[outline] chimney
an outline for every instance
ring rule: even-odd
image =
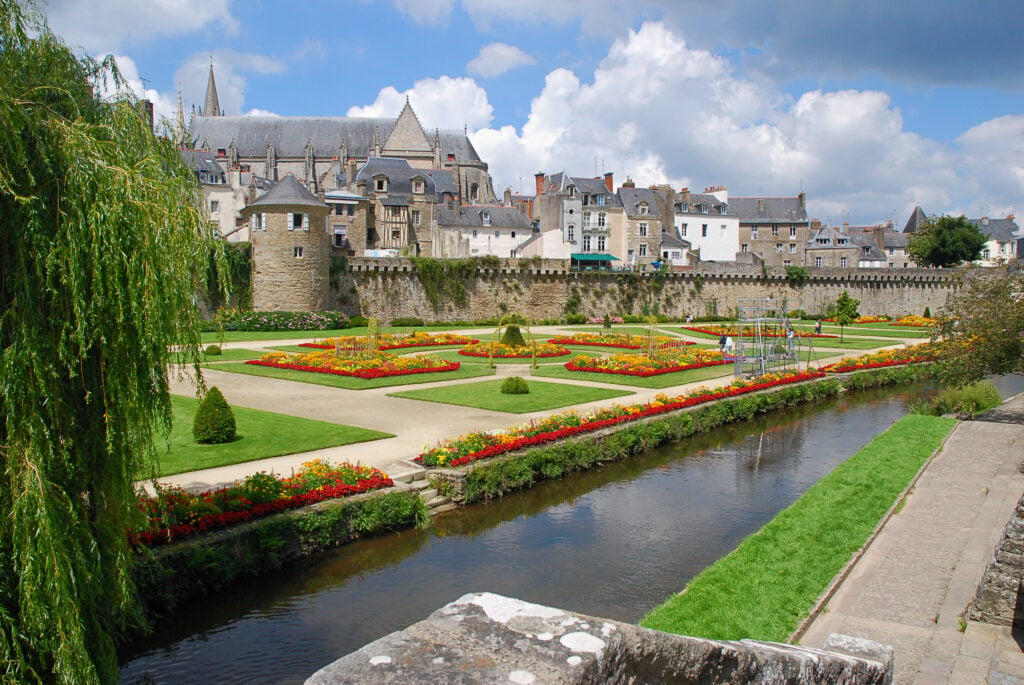
[[[884,226],[876,226],[873,230],[873,235],[876,245],[879,249],[884,251],[885,246],[885,242],[884,238],[886,230]]]
[[[544,194],[544,187],[543,189],[545,173],[539,171],[535,176],[535,182],[536,186],[535,190],[535,194],[539,196]]]
[[[801,191],[798,196],[801,209],[806,209],[806,195],[804,191]]]
[[[760,214],[761,213],[765,212],[765,202],[764,198],[758,198],[757,205],[757,210]]]
[[[987,216],[983,216],[981,219],[981,224],[985,226],[989,225],[989,220]]]
[[[678,202],[689,205],[691,198],[690,192],[687,186],[680,190],[678,198]]]
[[[604,174],[604,180],[606,189],[610,192],[614,192],[613,172],[608,172]]]
[[[627,179],[622,185],[623,188],[635,188],[635,184],[633,180],[628,176]],[[605,176],[607,180],[610,174]]]
[[[507,187],[504,192],[504,207],[512,207],[512,193],[510,187]]]

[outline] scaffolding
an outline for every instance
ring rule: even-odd
[[[803,340],[809,341],[806,357],[809,362],[814,352],[812,339],[799,337],[788,316],[787,300],[761,299],[740,299],[738,309],[738,334],[736,338],[734,373],[736,377],[759,376],[772,371],[799,370],[800,359],[804,351]]]

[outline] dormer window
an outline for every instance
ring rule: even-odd
[[[379,193],[386,193],[388,190],[388,180],[386,176],[379,176],[375,178],[375,191]]]
[[[638,207],[638,214],[642,216],[649,214],[649,208],[647,204],[640,204]]]
[[[723,203],[723,204],[719,205],[719,210],[720,214],[727,214],[728,210],[728,205]]]
[[[491,217],[489,211],[484,211],[481,213],[482,223],[483,226],[491,226]]]
[[[424,180],[420,178],[414,178],[412,181],[412,192],[415,194],[423,194],[425,185]]]
[[[848,239],[844,238],[838,238],[836,242],[840,245],[845,245],[848,243]]]
[[[569,198],[575,198],[576,196],[576,187],[572,185],[571,184],[568,188]]]
[[[680,206],[680,212],[682,213],[686,213],[689,211],[689,207],[688,203],[680,203],[679,208]]]
[[[597,195],[599,196],[596,196],[596,201],[598,206],[604,206],[605,204],[605,196],[601,195]]]
[[[700,205],[699,205],[701,213],[705,214],[709,213],[709,206],[706,204],[702,204]]]

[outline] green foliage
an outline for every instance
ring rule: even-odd
[[[948,267],[979,259],[987,239],[974,224],[961,215],[957,217],[943,216],[939,218],[932,217],[923,229],[910,235],[907,248],[908,253],[919,266]]]
[[[341,287],[341,275],[347,268],[347,258],[344,256],[332,256],[330,258],[328,276],[328,282],[331,289],[337,292]]]
[[[931,400],[915,403],[910,407],[913,413],[937,416],[952,414],[969,418],[998,406],[1001,402],[999,390],[990,381],[980,381],[965,386],[944,388]]]
[[[230,407],[217,387],[213,386],[205,394],[197,409],[192,428],[193,436],[197,442],[207,444],[221,444],[231,442],[236,439],[236,426],[235,419]]]
[[[797,288],[803,286],[809,277],[809,273],[805,267],[789,265],[785,267],[786,275],[787,280],[790,286]]]
[[[218,356],[222,355],[222,348],[218,345],[212,344],[207,346],[204,350],[204,355],[208,357],[211,356]]]
[[[586,323],[587,317],[583,314],[573,313],[569,313],[565,319],[567,324],[573,325]]]
[[[80,59],[49,32],[34,3],[0,0],[0,291],[0,443],[3,447],[0,510],[0,657],[6,682],[117,682],[118,675],[114,636],[140,618],[128,572],[127,531],[140,523],[133,482],[154,465],[153,427],[167,428],[171,415],[166,366],[174,358],[198,364],[200,351],[195,295],[213,240],[202,212],[197,183],[172,143],[155,137],[133,101],[102,102],[93,96],[97,75],[117,72],[114,63]]]
[[[570,289],[570,293],[565,302],[564,307],[564,311],[567,316],[567,320],[570,317],[582,317],[582,322],[586,320],[586,317],[581,314],[580,309],[582,305],[582,299],[579,291],[575,286]],[[569,321],[569,323],[574,323],[573,321]]]
[[[246,310],[252,307],[252,289],[251,276],[252,268],[251,243],[247,242],[230,243],[223,241],[210,252],[206,277],[206,294],[209,305],[214,310],[230,307]]]
[[[926,306],[923,315],[926,318],[931,318],[931,314],[930,307]]]
[[[517,376],[510,376],[502,381],[500,392],[503,394],[529,394],[530,390],[527,381],[521,377]]]
[[[393,327],[403,327],[424,326],[424,320],[417,317],[397,317],[391,320],[390,325]]]
[[[832,310],[832,316],[841,328],[841,341],[843,341],[843,332],[845,327],[851,324],[858,318],[859,314],[857,309],[860,303],[860,301],[851,297],[845,289],[836,302]]]
[[[500,343],[504,345],[515,346],[525,346],[526,342],[518,325],[508,325],[505,329],[501,336]]]
[[[221,309],[212,320],[204,323],[203,331],[241,331],[264,332],[334,330],[347,328],[349,324],[347,316],[340,312],[333,311],[311,312],[297,312],[275,311],[261,312],[243,311],[236,309]]]
[[[481,266],[493,266],[501,264],[495,256],[488,259],[480,258],[458,259],[438,259],[427,257],[411,257],[410,260],[416,269],[416,273],[432,306],[436,311],[444,302],[449,302],[456,307],[465,307],[468,303],[468,293],[467,284]]]

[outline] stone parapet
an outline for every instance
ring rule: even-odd
[[[892,682],[892,648],[869,641],[845,636],[832,636],[824,649],[754,641],[726,642],[675,635],[487,593],[467,594],[406,629],[389,634],[321,669],[306,681],[307,685],[324,685],[342,683],[588,683],[735,683],[812,684],[816,683],[887,684]]]
[[[966,615],[969,619],[996,625],[1024,627],[1024,597],[1022,591],[1024,580],[1024,499],[1022,497],[1009,521],[979,584],[974,599],[968,607]]]

